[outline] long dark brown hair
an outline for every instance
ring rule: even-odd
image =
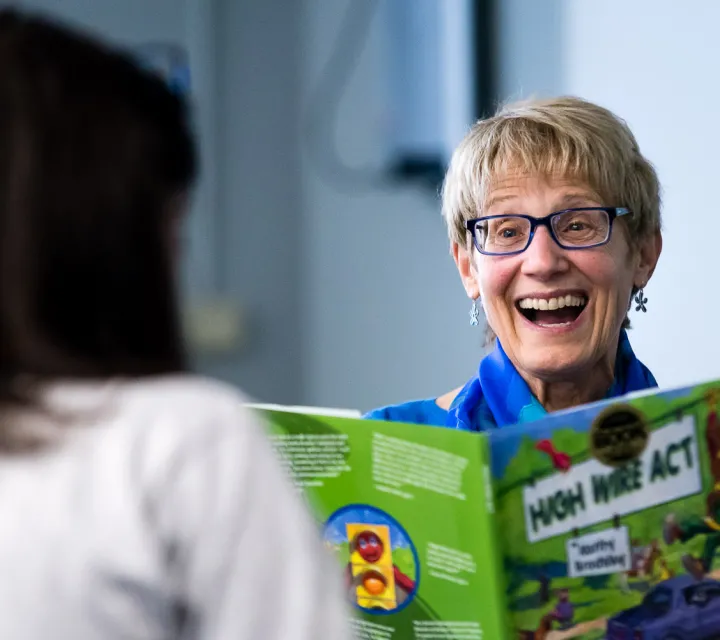
[[[18,379],[42,382],[64,379],[150,376],[185,370],[185,358],[177,309],[170,229],[177,211],[172,202],[189,190],[196,176],[196,153],[184,102],[167,87],[160,77],[141,69],[130,55],[51,20],[15,10],[1,10],[0,15],[0,407],[18,401]]]

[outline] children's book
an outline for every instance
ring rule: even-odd
[[[705,640],[720,638],[720,552],[720,480],[720,381],[672,390],[645,392],[549,415],[540,421],[481,433],[263,408],[277,452],[315,514],[328,550],[340,562],[357,638],[377,640],[556,640],[575,638],[590,640]]]

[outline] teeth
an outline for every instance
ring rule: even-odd
[[[584,297],[569,295],[547,299],[527,298],[519,300],[519,307],[525,309],[548,310],[554,310],[563,308],[569,306],[581,307],[587,305],[587,301]]]

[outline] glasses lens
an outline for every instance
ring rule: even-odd
[[[600,210],[576,210],[561,213],[552,218],[552,224],[555,235],[561,244],[568,247],[587,247],[605,242],[609,237],[610,221],[607,212]]]
[[[527,246],[530,233],[530,222],[524,218],[513,216],[492,218],[479,221],[475,228],[475,239],[480,250],[486,253],[495,254],[511,253],[522,250]]]

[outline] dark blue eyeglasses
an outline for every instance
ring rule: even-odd
[[[630,209],[622,207],[592,207],[568,209],[556,212],[542,218],[519,214],[487,216],[466,221],[466,227],[473,235],[475,246],[480,253],[487,255],[508,255],[520,253],[526,250],[531,243],[538,226],[546,226],[555,243],[563,249],[574,250],[596,247],[606,244],[610,239],[614,220],[618,217],[632,214]]]

